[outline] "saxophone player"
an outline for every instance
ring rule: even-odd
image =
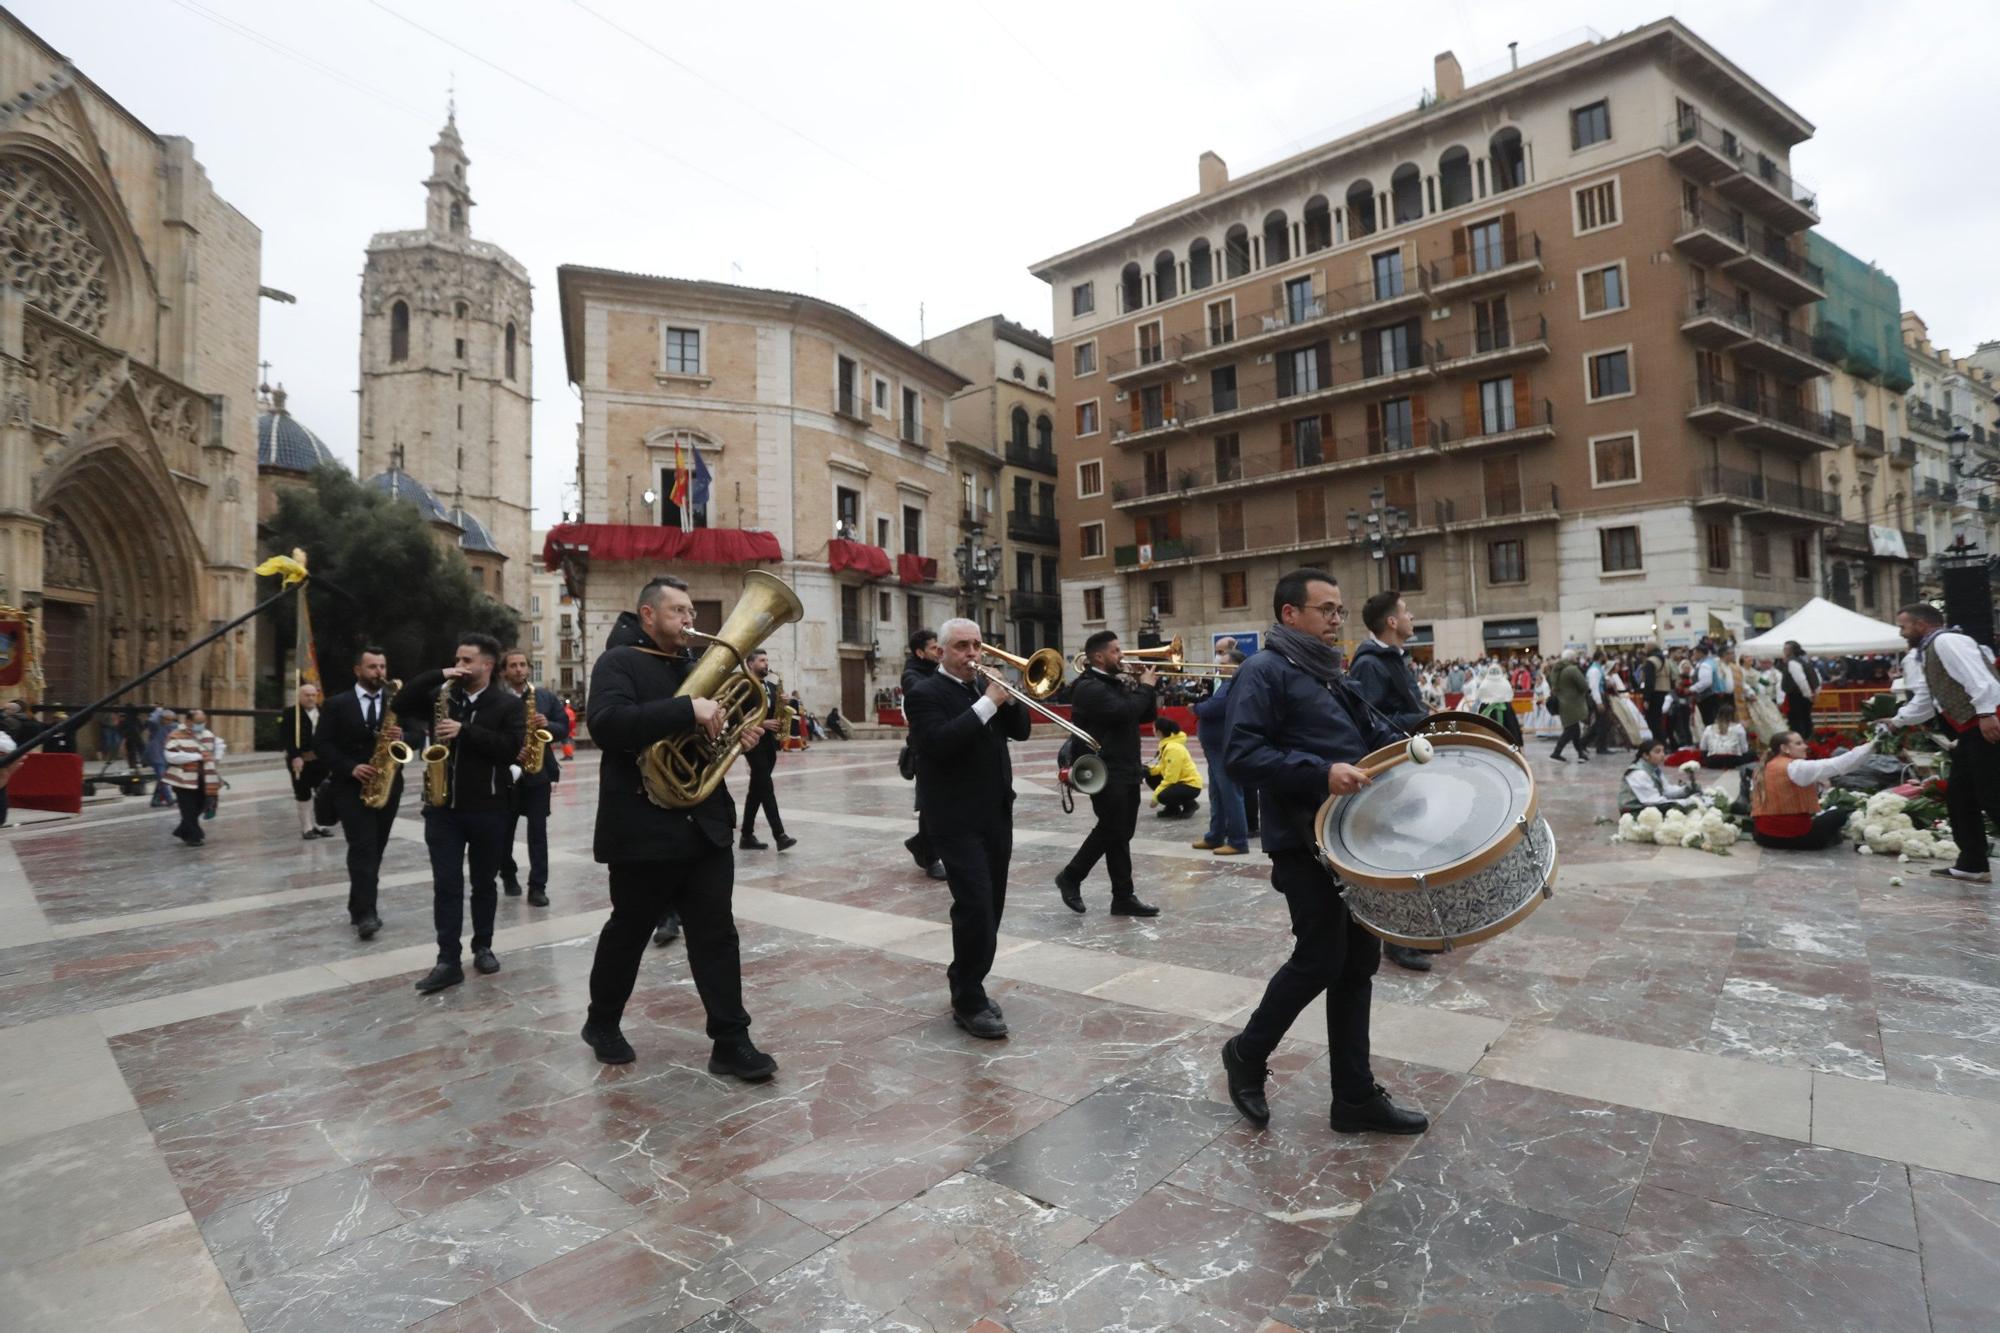
[[[619,1027],[650,936],[668,909],[678,912],[684,928],[690,971],[706,1012],[711,1072],[757,1082],[772,1077],[777,1063],[752,1043],[742,997],[739,941],[732,910],[734,802],[725,783],[692,808],[671,809],[652,803],[643,787],[639,758],[655,741],[700,732],[713,741],[721,737],[727,713],[713,698],[675,695],[696,661],[689,653],[693,606],[683,580],[663,574],[643,588],[636,612],[621,613],[593,670],[587,708],[588,725],[601,756],[593,855],[608,868],[612,912],[599,937],[591,971],[589,1009],[581,1035],[604,1064],[629,1064],[636,1054]],[[764,733],[748,727],[736,740],[747,752]]]
[[[497,903],[497,879],[505,850],[511,785],[508,772],[522,746],[526,729],[519,698],[493,686],[501,650],[497,640],[481,632],[461,634],[452,667],[425,672],[406,683],[392,705],[402,715],[430,713],[435,719],[426,752],[425,842],[432,868],[434,920],[438,945],[437,964],[414,984],[419,993],[431,994],[462,982],[461,949],[467,861],[470,865],[474,969],[489,976],[501,967],[491,947]]]
[[[403,783],[400,768],[390,777],[387,799],[374,809],[364,801],[364,789],[383,775],[373,761],[381,744],[402,739],[402,730],[395,719],[387,686],[386,656],[378,646],[360,648],[353,664],[354,688],[328,699],[314,736],[314,751],[331,773],[335,807],[347,846],[346,865],[350,886],[348,912],[359,939],[369,940],[382,928],[376,900],[380,866],[401,799]]]
[[[539,766],[532,766],[531,745],[525,742],[513,763],[522,770],[514,785],[501,874],[505,895],[518,896],[522,892],[515,855],[515,832],[524,820],[527,825],[529,860],[527,899],[530,906],[547,906],[548,855],[546,826],[551,804],[552,786],[560,780],[556,747],[570,738],[570,723],[560,700],[550,691],[530,683],[527,653],[511,649],[504,657],[503,680],[521,701],[528,735],[545,730],[550,738],[540,749]]]

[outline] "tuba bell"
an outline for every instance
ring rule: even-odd
[[[722,782],[728,769],[742,751],[737,739],[747,727],[762,723],[768,711],[768,698],[763,684],[751,676],[743,664],[752,651],[778,627],[803,619],[804,607],[787,583],[763,571],[749,572],[742,595],[719,632],[713,636],[689,629],[689,636],[707,643],[707,648],[677,690],[675,697],[708,697],[724,709],[724,726],[713,742],[702,732],[666,738],[649,746],[640,754],[640,771],[645,794],[656,806],[683,810],[702,803]]]
[[[1037,700],[1046,699],[1062,686],[1064,674],[1064,661],[1059,651],[1051,647],[1041,649],[1025,658],[1007,652],[992,645],[982,643],[979,649],[982,653],[1014,667],[1021,672],[1024,692]]]

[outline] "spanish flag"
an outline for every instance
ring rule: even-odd
[[[685,454],[685,443],[677,436],[675,444],[675,481],[668,497],[676,507],[684,510],[687,504],[690,479],[690,474]]]

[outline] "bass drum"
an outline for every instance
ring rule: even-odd
[[[1552,893],[1559,862],[1554,837],[1546,820],[1538,819],[1525,837],[1508,854],[1490,868],[1444,885],[1409,892],[1346,884],[1341,893],[1358,924],[1385,941],[1419,949],[1443,950],[1492,938],[1520,924]]]
[[[1453,734],[1469,731],[1493,736],[1511,745],[1515,740],[1501,722],[1484,714],[1461,709],[1457,710],[1443,710],[1429,714],[1413,728],[1413,733],[1421,735]]]

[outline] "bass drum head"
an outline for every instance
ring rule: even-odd
[[[1516,749],[1485,732],[1440,732],[1431,737],[1434,757],[1426,765],[1410,761],[1404,745],[1386,747],[1365,758],[1362,766],[1377,770],[1371,784],[1350,795],[1330,797],[1317,814],[1314,832],[1320,853],[1331,872],[1343,882],[1406,892],[1454,880],[1490,867],[1517,844],[1538,812],[1533,775]]]
[[[1549,896],[1557,873],[1559,859],[1552,830],[1546,820],[1537,820],[1525,838],[1494,866],[1478,874],[1419,892],[1402,892],[1347,884],[1341,893],[1357,923],[1384,941],[1420,949],[1446,949],[1491,939],[1521,923]]]
[[[1513,737],[1503,724],[1483,714],[1461,709],[1457,710],[1444,710],[1430,714],[1415,726],[1413,734],[1434,736],[1441,733],[1474,732],[1494,736],[1512,745]]]

